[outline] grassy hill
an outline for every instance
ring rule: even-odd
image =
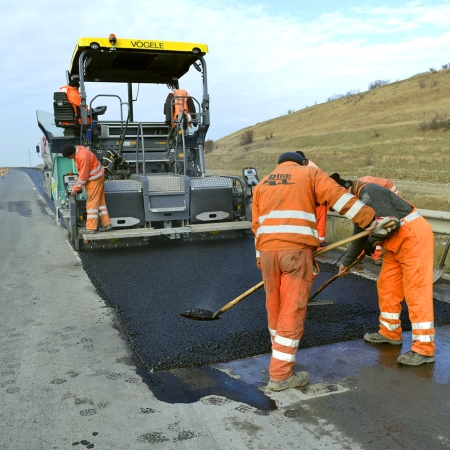
[[[450,211],[450,197],[447,192],[450,187],[450,68],[416,75],[406,80],[390,83],[380,87],[307,108],[245,128],[214,142],[213,150],[205,156],[208,173],[241,176],[243,166],[250,165],[256,167],[261,177],[273,170],[280,152],[300,150],[327,173],[338,172],[344,177],[353,179],[365,175],[385,177],[394,180],[402,190],[403,195],[420,208]],[[241,138],[245,132],[253,132],[253,143],[241,146]],[[421,186],[419,195],[411,186]],[[423,187],[428,185],[434,186],[429,192]],[[407,189],[402,189],[402,180]]]

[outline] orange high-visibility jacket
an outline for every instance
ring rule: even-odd
[[[72,105],[74,109],[75,115],[81,116],[80,115],[81,99],[81,95],[78,89],[72,86],[67,85],[60,88],[60,91],[66,93],[67,99]],[[78,117],[78,123],[81,124],[81,117]],[[86,105],[85,107],[86,111],[88,111],[88,107]],[[88,123],[90,123],[90,119],[88,116]],[[67,124],[69,123],[65,123],[63,124]]]
[[[367,227],[375,218],[375,213],[373,209],[366,206],[344,188],[339,186],[324,172],[320,169],[308,166],[301,166],[294,162],[288,161],[277,166],[274,171],[262,179],[254,189],[252,211],[252,229],[255,235],[257,251],[270,251],[295,249],[307,246],[317,247],[319,244],[315,213],[317,204],[328,204],[336,211],[356,223],[363,228]]]
[[[316,214],[317,226],[318,236],[320,244],[325,243],[326,235],[326,227],[327,213],[328,209],[327,205],[317,205],[316,208]],[[308,160],[308,166],[319,168],[312,160]]]
[[[173,116],[175,120],[178,116],[178,114],[184,111],[188,113],[190,112],[188,104],[188,101],[189,95],[187,91],[182,89],[177,89],[172,92],[174,97],[174,106],[173,104],[174,109]],[[184,97],[182,98],[179,97]]]
[[[361,181],[367,183],[374,183],[386,188],[390,190],[396,194],[400,194],[397,188],[394,183],[390,180],[385,178],[376,177],[368,176],[364,176],[358,179]]]
[[[87,148],[83,146],[76,146],[76,151],[74,161],[77,168],[78,174],[78,179],[74,186],[74,191],[80,192],[87,182],[93,180],[103,177],[104,173],[104,169],[103,167],[95,155]]]

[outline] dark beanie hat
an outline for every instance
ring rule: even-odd
[[[70,156],[75,153],[75,147],[72,145],[64,145],[66,146],[62,147],[61,152],[64,157],[66,157]]]
[[[285,152],[280,155],[277,164],[280,164],[284,162],[291,161],[296,163],[300,165],[303,165],[304,159],[302,156],[295,152]]]
[[[353,181],[349,180],[345,180],[340,177],[339,173],[334,173],[330,175],[330,179],[331,178],[335,181],[341,186],[347,189],[353,184]]]

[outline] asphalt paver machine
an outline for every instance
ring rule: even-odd
[[[245,236],[251,228],[251,205],[252,187],[259,181],[256,169],[252,167],[243,168],[242,176],[212,176],[206,172],[204,158],[206,137],[210,122],[209,99],[205,56],[209,48],[204,44],[117,38],[114,34],[106,38],[79,38],[67,74],[67,82],[78,79],[81,102],[79,108],[69,104],[65,92],[54,92],[53,113],[37,111],[38,124],[45,136],[45,147],[40,149],[44,159],[44,178],[45,190],[55,204],[58,219],[66,225],[71,243],[76,250],[142,245],[157,239],[205,240]],[[75,197],[68,195],[78,176],[73,161],[63,157],[60,152],[63,146],[68,144],[86,146],[93,152],[105,168],[105,197],[113,229],[107,232],[85,234],[86,212],[86,192]],[[141,92],[146,88],[156,88],[155,93],[145,97]],[[157,121],[144,118],[152,112],[156,112]],[[88,97],[86,91],[92,87],[95,95]],[[189,79],[189,93],[183,81]],[[198,91],[198,96],[191,95],[191,89]],[[144,119],[136,119],[138,111]]]

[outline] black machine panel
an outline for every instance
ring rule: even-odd
[[[143,196],[140,182],[133,180],[110,180],[105,182],[105,195],[106,203],[113,227],[145,226],[145,216],[143,202]]]
[[[192,223],[207,223],[213,221],[228,221],[233,220],[233,206],[232,185],[231,180],[225,177],[206,177],[202,178],[191,178],[191,196],[190,200],[191,220]]]

